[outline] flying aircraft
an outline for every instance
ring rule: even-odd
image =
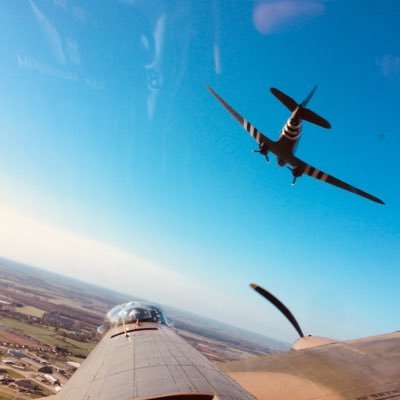
[[[116,306],[108,312],[101,330],[103,338],[58,394],[45,398],[51,400],[137,400],[159,399],[170,400],[253,399],[348,400],[373,400],[400,399],[400,332],[368,338],[342,342],[314,336],[305,336],[298,323],[287,307],[274,296],[259,286],[252,284],[253,288],[282,311],[300,335],[300,339],[295,342],[291,351],[221,364],[219,369],[173,331],[167,318],[159,305],[145,301],[135,301]]]
[[[291,171],[293,176],[292,185],[294,185],[297,179],[304,174],[356,194],[378,203],[385,204],[382,200],[366,192],[344,182],[308,164],[295,156],[294,153],[301,137],[302,125],[302,121],[305,120],[327,129],[331,127],[330,123],[325,119],[308,108],[307,105],[316,91],[316,85],[302,103],[298,103],[292,98],[276,88],[271,88],[271,93],[279,100],[290,110],[291,114],[283,128],[277,141],[273,141],[263,134],[253,125],[237,112],[222,98],[210,87],[206,85],[208,89],[215,97],[231,114],[242,126],[258,143],[259,149],[254,151],[264,156],[269,163],[268,153],[270,152],[276,155],[278,163],[281,167],[287,165]]]

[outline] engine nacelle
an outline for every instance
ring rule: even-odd
[[[288,163],[283,159],[278,157],[277,159],[278,165],[282,167],[286,165]]]
[[[293,176],[292,185],[296,184],[295,183],[297,178],[301,176],[304,172],[304,168],[300,166],[293,167],[295,168],[288,167],[292,173]]]

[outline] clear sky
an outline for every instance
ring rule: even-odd
[[[281,316],[247,286],[254,281],[272,291],[293,311],[306,333],[344,339],[399,330],[400,280],[400,212],[399,163],[400,133],[400,3],[396,0],[323,1],[319,0],[246,1],[216,0],[155,1],[5,0],[0,9],[0,255],[243,326],[284,340],[295,340],[295,332]],[[320,85],[309,106],[332,123],[330,132],[305,122],[297,155],[305,161],[386,201],[385,207],[305,176],[292,187],[290,171],[251,152],[257,145],[205,88],[206,82],[271,139],[276,139],[289,113],[268,91],[275,86],[301,102],[316,83]]]

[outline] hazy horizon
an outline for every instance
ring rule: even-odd
[[[204,315],[197,314],[192,311],[181,308],[174,307],[164,303],[160,303],[164,309],[168,317],[172,318],[173,327],[175,327],[176,318],[189,322],[196,320],[207,323],[204,327],[204,331],[214,330],[223,327],[236,329],[234,331],[224,332],[225,336],[233,338],[239,335],[242,339],[246,337],[249,341],[255,338],[258,345],[264,345],[274,350],[286,350],[291,347],[288,342],[269,336],[267,331],[261,334],[249,329],[238,321],[232,321],[228,323],[211,318]],[[45,277],[41,276],[42,280],[50,275],[55,279],[62,278],[61,285],[65,285],[69,288],[77,289],[73,284],[79,284],[79,289],[82,286],[89,287],[96,292],[100,291],[102,292],[106,291],[110,296],[108,299],[111,304],[109,309],[104,310],[104,315],[116,305],[135,300],[141,300],[152,301],[151,298],[138,297],[132,294],[126,293],[87,281],[82,280],[55,272],[51,270],[41,268],[38,266],[30,265],[6,258],[0,257],[0,269],[7,267],[3,264],[12,264],[12,267],[16,267],[21,271],[25,271],[45,273]],[[66,277],[69,281],[67,282],[63,281]]]

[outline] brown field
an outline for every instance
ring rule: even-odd
[[[9,332],[1,331],[0,329],[0,342],[6,342],[20,345],[21,346],[26,346],[32,348],[39,348],[39,347],[35,342],[31,341],[28,339],[22,338],[19,336],[15,334]]]

